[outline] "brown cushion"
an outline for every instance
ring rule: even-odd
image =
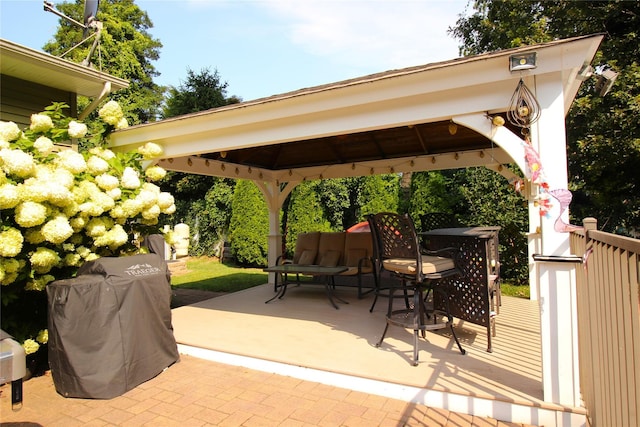
[[[339,251],[339,257],[337,263],[339,264],[343,262],[342,253],[344,250],[345,234],[347,233],[341,232],[322,232],[321,231],[317,248],[319,254],[324,254],[330,251]]]
[[[455,268],[454,262],[451,258],[432,256],[428,256],[422,255],[422,273],[426,274],[431,273],[439,272]],[[388,259],[383,261],[383,267],[387,270],[402,274],[416,274],[416,261],[413,259],[395,258],[393,259]]]
[[[341,252],[336,250],[330,250],[321,254],[320,258],[319,265],[325,267],[334,267],[338,265],[339,257],[340,259]]]
[[[347,252],[345,265],[348,267],[357,267],[360,259],[367,257],[367,253],[365,249],[349,249]]]
[[[300,264],[300,258],[305,250],[317,251],[320,232],[310,232],[308,233],[302,233],[298,234],[293,259],[293,263]]]
[[[312,265],[314,262],[316,257],[317,251],[311,250],[304,250],[301,255],[298,261],[298,264],[305,265]]]

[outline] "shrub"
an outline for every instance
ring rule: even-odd
[[[0,283],[2,287],[2,328],[22,342],[28,354],[38,350],[37,340],[46,343],[46,298],[43,293],[47,284],[55,280],[74,277],[81,263],[103,256],[118,256],[136,253],[139,247],[136,237],[158,232],[158,219],[161,214],[172,214],[175,210],[173,197],[151,182],[163,179],[165,171],[157,166],[143,168],[143,162],[161,154],[161,147],[149,142],[134,152],[117,153],[99,146],[80,152],[54,144],[72,140],[88,145],[87,126],[63,115],[66,104],[55,103],[41,113],[32,115],[30,127],[21,131],[14,122],[0,122]],[[127,123],[118,104],[111,100],[98,113],[105,123],[92,141],[103,141],[113,129],[126,127]]]

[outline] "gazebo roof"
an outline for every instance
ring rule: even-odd
[[[162,144],[166,155],[159,163],[167,169],[208,175],[282,182],[310,179],[366,175],[377,173],[441,169],[484,165],[491,167],[514,161],[511,156],[484,134],[463,125],[451,127],[452,123],[466,123],[465,117],[483,115],[489,117],[507,112],[513,94],[520,79],[535,92],[537,79],[551,76],[560,83],[565,115],[582,83],[581,69],[590,63],[602,39],[603,35],[590,35],[384,72],[300,90],[131,127],[112,134],[112,146],[117,149],[128,149],[149,141]],[[537,68],[520,71],[510,71],[509,63],[511,55],[536,52]],[[514,134],[520,135],[520,130],[507,124]]]

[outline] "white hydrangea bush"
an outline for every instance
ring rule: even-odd
[[[160,166],[143,167],[148,161],[162,154],[162,147],[153,143],[147,143],[134,152],[120,153],[99,146],[80,153],[68,147],[55,147],[56,142],[89,137],[87,126],[62,115],[65,104],[55,103],[43,113],[31,115],[31,126],[22,130],[13,122],[0,122],[0,280],[3,310],[12,300],[12,294],[27,291],[43,291],[51,281],[73,277],[82,263],[104,256],[119,256],[132,254],[139,250],[135,237],[160,232],[159,221],[160,215],[171,215],[176,210],[173,196],[152,182],[162,180],[166,173]],[[117,102],[109,101],[98,113],[106,125],[104,134],[98,136],[102,141],[110,130],[127,127],[127,122]],[[34,333],[26,342],[25,350],[36,351],[39,338],[48,336],[44,329]]]

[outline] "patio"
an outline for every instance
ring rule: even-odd
[[[355,289],[338,287],[336,294],[349,302],[336,310],[330,305],[322,288],[317,286],[292,287],[282,300],[263,303],[273,295],[273,286],[266,284],[261,286],[177,308],[172,311],[174,331],[181,353],[220,362],[308,380],[457,412],[515,422],[534,424],[550,424],[560,413],[583,412],[578,408],[567,408],[543,402],[539,319],[537,302],[505,296],[497,321],[497,335],[494,339],[494,353],[487,353],[486,328],[456,320],[460,340],[468,354],[460,355],[444,329],[441,333],[427,333],[427,341],[421,340],[419,367],[411,366],[412,332],[392,327],[381,348],[373,347],[383,330],[386,299],[379,301],[373,313],[369,313],[371,297],[358,300]]]

